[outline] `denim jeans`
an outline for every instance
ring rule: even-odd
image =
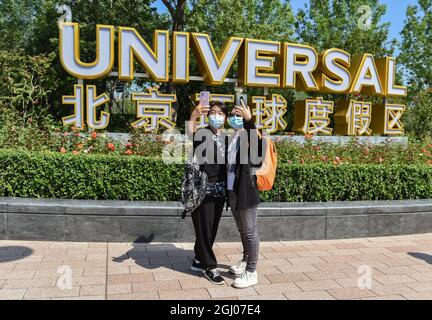
[[[250,272],[255,272],[258,260],[259,252],[259,239],[257,223],[257,206],[252,207],[244,210],[233,210],[236,206],[237,198],[235,192],[229,189],[229,201],[230,205],[241,239],[243,247],[243,261],[247,262],[246,270]]]

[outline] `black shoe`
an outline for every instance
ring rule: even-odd
[[[223,285],[225,282],[223,278],[221,277],[217,268],[213,268],[215,269],[209,269],[204,272],[204,276],[211,282],[214,284],[219,285]]]
[[[194,259],[191,267],[191,270],[196,272],[200,272],[204,273],[205,272],[205,268],[204,267],[198,260]]]

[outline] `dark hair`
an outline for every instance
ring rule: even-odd
[[[213,101],[209,103],[209,105],[210,109],[216,106],[217,108],[218,106],[225,115],[227,119],[228,117],[228,109],[224,102],[218,101]]]

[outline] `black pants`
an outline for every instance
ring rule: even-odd
[[[196,210],[192,212],[192,217],[196,238],[194,249],[195,253],[195,258],[207,269],[217,268],[217,263],[216,258],[212,248],[215,240],[224,205],[225,199],[206,196],[200,206]]]

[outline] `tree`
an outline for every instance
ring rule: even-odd
[[[208,33],[210,36],[216,52],[230,36],[279,41],[290,41],[294,39],[294,17],[289,1],[273,0],[191,0],[185,10],[184,31]],[[225,84],[216,88],[209,88],[205,84],[197,82],[190,82],[189,84],[176,86],[182,89],[178,91],[179,104],[184,106],[179,109],[179,123],[189,118],[189,108],[183,107],[192,104],[187,96],[205,89],[215,92],[227,92],[234,93],[233,84]],[[275,89],[271,91],[283,94],[286,99],[293,101],[293,90],[279,90]],[[199,74],[196,61],[192,58],[190,62],[191,75]],[[237,78],[237,65],[235,62],[227,76]],[[250,88],[246,91],[248,95],[262,95],[262,90]]]
[[[80,57],[82,61],[89,62],[95,60],[96,42],[96,24],[104,24],[117,26],[126,26],[135,28],[145,40],[151,43],[154,29],[165,29],[168,22],[168,16],[159,14],[151,5],[153,0],[78,0],[74,1],[66,0],[45,0],[42,8],[35,17],[33,38],[27,49],[31,55],[46,54],[53,52],[58,56],[59,35],[58,22],[62,15],[58,8],[69,8],[72,15],[72,21],[80,24]],[[57,92],[57,97],[53,100],[52,111],[58,118],[68,113],[68,109],[60,105],[62,95],[70,94],[73,83],[76,83],[76,79],[67,74],[60,64],[59,58],[54,65],[57,71],[57,75],[62,84]],[[151,80],[147,79],[134,80],[131,84],[122,84],[115,78],[108,78],[94,81],[98,88],[98,92],[106,92],[113,98],[116,88],[120,87],[126,90],[131,85],[139,84],[141,86]],[[118,120],[124,122],[128,125],[128,116],[124,111],[123,100],[119,102],[112,98],[109,107],[111,112],[115,106],[115,111],[120,111],[120,117],[113,113],[111,124]],[[138,65],[137,72],[143,72]]]
[[[0,0],[0,50],[19,50],[26,48],[33,35],[33,31],[34,19],[38,12],[41,10],[43,1],[41,0]]]
[[[172,32],[179,31],[183,30],[184,24],[185,13],[185,9],[187,2],[186,0],[162,0],[162,1],[168,10],[171,16],[172,22]]]
[[[420,138],[431,137],[432,131],[432,92],[420,91],[419,93],[412,96],[412,105],[408,109],[404,117],[404,123],[407,131]]]
[[[298,40],[315,47],[319,52],[331,48],[337,48],[342,49],[348,52],[352,55],[361,54],[367,52],[379,57],[383,57],[393,53],[396,42],[388,40],[390,23],[382,23],[381,20],[386,11],[386,6],[382,4],[377,0],[310,0],[309,4],[299,11],[297,15],[296,24]]]
[[[31,117],[37,118],[48,113],[51,99],[57,88],[59,83],[52,79],[56,79],[53,75],[52,63],[55,58],[55,54],[34,56],[23,55],[19,55],[6,51],[0,51],[0,83],[3,83],[0,87],[0,111],[5,113],[7,109],[21,115],[24,123]]]
[[[392,55],[397,44],[396,40],[389,40],[389,31],[390,23],[383,23],[382,18],[386,12],[386,5],[381,4],[379,0],[310,0],[309,4],[298,12],[296,17],[297,41],[313,46],[319,53],[331,48],[338,48],[344,50],[349,53],[352,57],[366,53],[370,53],[376,57],[383,57]],[[343,100],[354,98],[358,100],[362,98],[351,95],[329,94],[315,93],[309,92],[309,96],[319,95],[328,100],[334,101]],[[368,97],[367,100],[376,103],[381,103],[382,99],[378,97]],[[334,122],[334,113],[329,117]]]
[[[151,7],[153,0],[95,0],[91,1],[85,0],[77,0],[72,2],[69,0],[45,0],[42,11],[36,16],[34,39],[32,45],[32,53],[42,53],[58,51],[58,21],[61,15],[58,11],[58,7],[65,6],[69,7],[72,14],[73,22],[78,22],[80,27],[80,39],[81,55],[84,60],[88,59],[93,60],[95,56],[96,24],[104,24],[118,26],[126,26],[135,28],[142,36],[147,41],[151,42],[154,29],[164,28],[168,22],[166,17],[157,13],[156,9]],[[46,46],[48,40],[50,45]]]
[[[408,6],[404,28],[401,33],[402,37],[401,52],[399,56],[399,61],[403,64],[405,71],[405,76],[408,82],[410,97],[420,92],[432,88],[432,4],[432,0],[419,0],[419,6]]]

